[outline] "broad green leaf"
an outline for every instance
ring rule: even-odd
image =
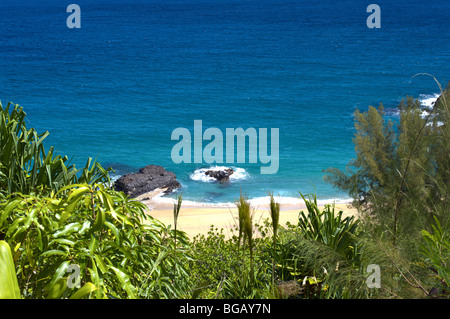
[[[20,232],[25,230],[21,224],[21,222],[25,220],[25,217],[20,217],[22,218],[17,218],[9,227],[7,231],[6,236],[7,237],[11,236],[12,233],[16,233],[14,234],[20,233]]]
[[[89,245],[89,249],[91,256],[94,256],[95,251],[97,248],[97,240],[92,234],[91,236],[91,240]]]
[[[75,222],[65,226],[62,230],[56,231],[53,235],[54,239],[55,238],[62,236],[65,236],[69,234],[74,232],[78,232],[81,227],[80,223],[76,222]]]
[[[89,229],[91,225],[91,222],[89,221],[85,221],[82,225],[81,229],[77,232],[81,235],[84,235]]]
[[[105,212],[103,208],[99,207],[97,210],[97,212],[93,227],[91,228],[91,232],[95,232],[101,229],[105,221]]]
[[[113,233],[116,238],[116,242],[119,244],[120,244],[122,237],[121,239],[121,235],[119,231],[115,225],[109,222],[105,222],[105,226],[109,228]]]
[[[50,240],[49,246],[50,246],[54,243],[58,243],[64,245],[74,246],[75,244],[75,242],[74,241],[62,238],[59,238],[55,239],[51,241]]]
[[[58,280],[64,276],[69,265],[70,261],[66,261],[62,262],[55,272],[49,284],[48,289],[51,290]]]
[[[30,213],[28,214],[24,224],[24,228],[27,229],[28,229],[33,221],[34,218],[36,214],[36,209],[32,209]]]
[[[134,226],[133,223],[131,223],[130,219],[124,214],[121,213],[112,211],[111,213],[116,220],[120,222],[123,222],[133,227]],[[119,216],[120,218],[120,219],[118,218]],[[114,212],[114,214],[112,213]]]
[[[108,270],[102,258],[102,257],[97,254],[94,254],[94,258],[96,262],[96,263],[102,272],[104,274],[108,273]]]
[[[15,267],[12,256],[10,246],[4,241],[0,241],[0,299],[20,299],[21,297],[17,279]]]
[[[62,208],[63,212],[60,218],[59,225],[63,225],[64,223],[70,216],[73,212],[85,194],[89,191],[89,187],[82,187],[75,189],[69,196],[66,201],[62,202],[61,201],[61,205],[68,205]]]
[[[114,212],[114,202],[111,196],[105,192],[104,191],[100,191],[97,193],[99,193],[101,201],[109,210],[110,212]]]
[[[98,289],[95,285],[89,282],[85,284],[70,297],[69,299],[80,299],[88,295],[94,291]]]
[[[123,289],[127,292],[128,298],[132,299],[136,299],[136,289],[131,283],[128,275],[127,275],[121,270],[113,266],[109,266],[109,268],[110,268],[115,272],[116,276],[122,285]]]
[[[59,195],[67,190],[75,188],[81,188],[83,189],[87,187],[85,184],[72,184],[65,186],[60,189],[56,195],[58,196]]]
[[[6,219],[10,216],[11,212],[15,209],[20,202],[19,200],[15,200],[8,202],[8,203],[4,209],[0,212],[0,227],[2,226]]]
[[[47,298],[50,299],[60,299],[62,296],[67,287],[67,279],[65,278],[59,278],[53,286],[49,291],[47,295]]]
[[[94,285],[98,286],[100,285],[100,281],[98,271],[94,261],[92,257],[91,259],[92,263],[92,266],[89,268],[88,269],[92,282],[93,280]]]

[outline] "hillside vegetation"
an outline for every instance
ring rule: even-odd
[[[10,103],[5,107],[0,106],[0,298],[306,298],[448,298],[450,240],[448,231],[450,184],[450,90],[446,89],[432,109],[425,113],[418,100],[408,97],[399,104],[399,121],[386,119],[382,105],[355,112],[355,134],[354,141],[356,156],[344,171],[333,168],[326,169],[325,180],[351,195],[361,214],[357,217],[344,217],[332,204],[320,211],[314,194],[299,194],[306,203],[306,210],[299,213],[298,223],[283,227],[279,226],[280,205],[272,198],[270,208],[271,218],[258,225],[253,221],[253,209],[243,193],[236,202],[239,214],[234,236],[225,239],[223,231],[212,226],[208,235],[199,235],[190,240],[184,232],[176,227],[178,215],[183,214],[181,195],[174,207],[174,227],[168,226],[145,214],[146,206],[112,189],[108,170],[89,158],[81,170],[69,164],[68,157],[55,156],[53,148],[45,150],[44,141],[49,132],[40,133],[26,127],[25,113],[21,107]]]

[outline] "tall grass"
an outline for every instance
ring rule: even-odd
[[[279,226],[280,210],[280,204],[276,202],[273,196],[273,193],[269,193],[270,198],[270,202],[269,206],[270,210],[270,214],[272,223],[273,236],[272,241],[273,241],[272,262],[272,286],[275,287],[275,259],[277,243],[278,230]]]
[[[251,206],[249,202],[248,203],[248,198],[241,193],[239,199],[235,202],[238,209],[239,233],[239,239],[238,244],[240,245],[241,239],[244,247],[246,242],[248,245],[250,256],[250,275],[252,278],[254,273],[254,269],[253,242],[253,216],[251,210]]]
[[[177,201],[178,202],[174,203],[173,211],[174,227],[174,235],[175,251],[177,247],[177,245],[176,247],[177,241],[177,229],[178,219],[182,203],[182,196],[181,194],[177,197]]]

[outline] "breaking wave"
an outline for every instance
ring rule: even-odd
[[[233,169],[233,174],[231,174],[229,178],[230,182],[232,182],[244,180],[248,178],[249,176],[248,172],[245,169],[241,168],[221,166],[211,166],[213,167],[201,168],[196,170],[192,173],[190,175],[190,179],[195,181],[208,182],[214,182],[217,180],[213,177],[205,175],[205,172],[210,170],[215,171],[219,171],[227,169]]]

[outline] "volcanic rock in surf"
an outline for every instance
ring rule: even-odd
[[[220,170],[209,170],[205,171],[205,175],[208,176],[215,178],[218,181],[222,183],[224,182],[228,182],[229,180],[230,174],[231,176],[234,172],[234,170],[230,168],[226,168],[228,169]]]
[[[166,188],[165,193],[167,194],[182,186],[178,182],[174,173],[166,170],[162,166],[154,165],[149,165],[140,169],[139,172],[124,175],[115,181],[114,187],[116,191],[122,191],[130,197],[133,198],[154,190],[158,188]]]

